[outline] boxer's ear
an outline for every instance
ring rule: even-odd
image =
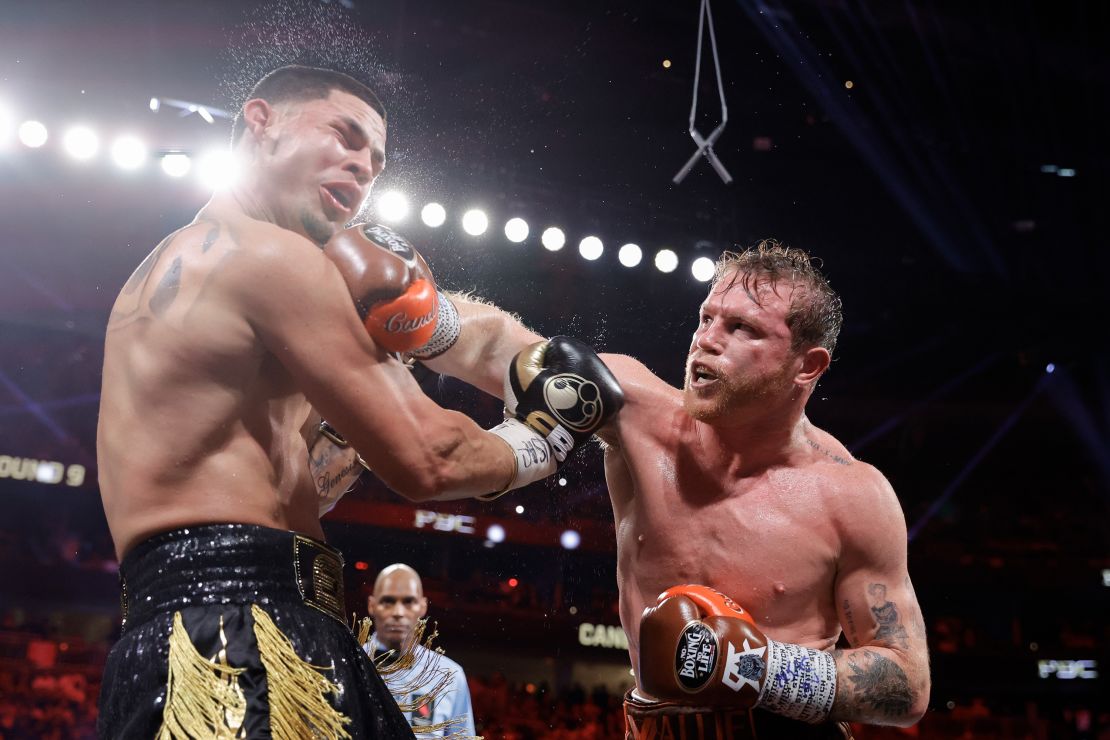
[[[246,130],[258,141],[262,140],[264,130],[274,121],[274,109],[265,99],[255,98],[244,102],[242,117]]]
[[[831,362],[831,356],[827,349],[820,347],[811,347],[800,354],[801,363],[798,370],[794,377],[795,383],[803,386],[813,384],[827,369]]]

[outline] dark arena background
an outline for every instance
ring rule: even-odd
[[[112,301],[132,270],[164,235],[184,224],[226,179],[230,116],[259,75],[285,62],[309,62],[351,71],[379,89],[390,114],[387,166],[364,212],[406,234],[426,256],[440,285],[489,298],[544,334],[574,334],[604,350],[632,354],[677,386],[705,284],[705,259],[770,236],[816,254],[845,304],[845,325],[834,362],[808,406],[809,417],[890,478],[908,519],[910,569],[927,622],[933,682],[929,712],[913,729],[856,728],[857,738],[1110,738],[1110,393],[1107,136],[1110,127],[1110,5],[1100,2],[906,0],[715,0],[711,7],[720,77],[706,28],[696,91],[700,2],[563,2],[352,0],[278,2],[11,0],[0,12],[0,738],[91,738],[103,659],[119,632],[118,569],[98,494],[95,446],[105,327]],[[329,538],[347,557],[347,609],[363,614],[373,575],[389,562],[406,561],[422,573],[441,647],[468,672],[478,732],[489,738],[585,740],[622,737],[621,695],[633,682],[617,611],[614,528],[598,447],[593,444],[551,479],[491,502],[413,505],[367,474],[323,522]],[[488,426],[500,419],[500,402],[424,371],[424,391]],[[688,132],[695,91],[697,129],[705,137],[722,122],[722,90],[728,121],[712,149],[722,173],[703,155],[678,185],[673,178],[698,149]]]

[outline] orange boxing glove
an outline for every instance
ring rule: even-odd
[[[725,595],[702,585],[675,586],[659,596],[656,605],[645,609],[641,618],[638,680],[641,688],[655,698],[699,706],[739,708],[759,707],[778,714],[811,723],[827,720],[835,697],[837,679],[835,661],[829,653],[802,646],[771,640],[757,627],[751,615]]]
[[[377,344],[388,351],[411,354],[420,359],[434,357],[454,344],[460,329],[457,311],[448,298],[438,291],[428,265],[407,240],[391,229],[377,224],[365,223],[349,227],[336,234],[325,246],[324,253],[335,263],[344,279],[367,330]]]

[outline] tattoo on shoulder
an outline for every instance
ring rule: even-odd
[[[819,452],[838,464],[846,466],[852,465],[853,461],[840,455],[831,452],[812,439],[806,438],[806,442],[815,450]]]
[[[838,657],[846,657],[849,672],[846,676],[851,684],[847,698],[852,705],[865,708],[869,707],[883,716],[891,718],[904,717],[910,710],[913,703],[913,695],[908,678],[902,668],[893,661],[873,651],[867,650],[859,650],[848,653],[841,652]]]
[[[908,648],[908,636],[905,628],[902,623],[898,610],[894,602],[887,599],[887,589],[884,584],[873,583],[868,586],[868,592],[871,599],[871,610],[878,625],[877,631],[874,639],[903,649]]]
[[[154,316],[160,316],[171,306],[179,291],[181,282],[182,260],[180,254],[173,261],[156,288],[150,299],[149,307]]]
[[[213,222],[211,228],[206,235],[201,246],[202,253],[207,253],[219,238],[221,231],[221,227],[219,222]]]

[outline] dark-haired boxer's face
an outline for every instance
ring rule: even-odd
[[[791,336],[786,320],[790,298],[790,284],[779,283],[774,291],[765,280],[753,281],[759,302],[746,292],[740,283],[726,278],[721,284],[729,287],[713,288],[700,309],[698,326],[693,336],[687,360],[684,387],[684,401],[687,411],[697,419],[709,422],[743,418],[745,410],[789,399],[795,390],[793,380],[801,361],[791,349]]]
[[[350,94],[333,90],[326,99],[288,102],[275,105],[273,120],[264,130],[255,165],[260,168],[259,186],[279,225],[301,233],[319,244],[323,244],[356,216],[369,192],[373,181],[381,172],[385,163],[386,126],[381,116],[362,100]]]
[[[384,578],[378,590],[369,599],[370,610],[378,640],[387,648],[400,651],[410,638],[417,623],[425,614],[427,609],[427,600],[423,595],[420,583],[412,574],[404,571],[395,571]]]

